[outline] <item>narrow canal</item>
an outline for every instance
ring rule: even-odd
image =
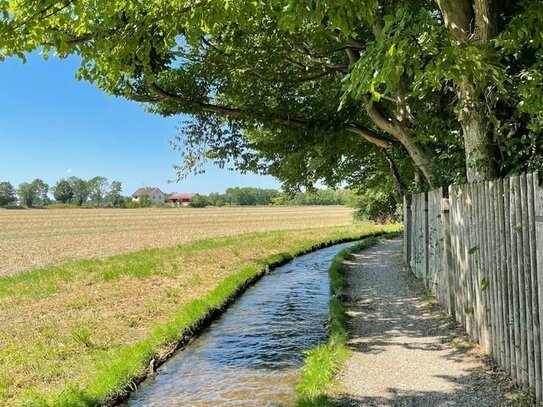
[[[295,400],[294,388],[300,377],[304,356],[303,351],[324,342],[327,336],[326,323],[328,316],[329,286],[328,269],[334,256],[354,242],[337,245],[301,256],[275,270],[246,291],[220,318],[203,331],[200,336],[160,368],[157,375],[143,384],[125,405],[133,407],[160,406],[283,406]]]

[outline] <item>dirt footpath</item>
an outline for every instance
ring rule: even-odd
[[[387,241],[354,256],[349,263],[346,295],[350,318],[349,325],[351,336],[349,343],[353,353],[339,376],[343,391],[338,400],[341,406],[471,406],[475,407],[517,405],[533,405],[528,398],[511,392],[511,383],[500,373],[494,372],[477,354],[477,348],[471,349],[467,342],[458,337],[459,333],[453,329],[453,324],[421,297],[421,285],[402,269],[401,260],[402,240],[396,239]]]

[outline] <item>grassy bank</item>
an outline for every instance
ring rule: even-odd
[[[343,276],[344,270],[343,262],[347,259],[350,254],[364,249],[377,243],[379,239],[388,235],[369,236],[355,245],[338,253],[335,257],[329,269],[330,282],[332,294],[329,305],[330,334],[327,343],[308,351],[301,381],[296,389],[299,395],[296,405],[298,407],[334,407],[332,396],[335,384],[334,377],[350,353],[346,343],[348,339],[346,308],[341,300],[341,293],[345,283]],[[388,238],[395,234],[389,233]]]
[[[106,403],[115,399],[145,375],[151,360],[162,361],[181,342],[227,304],[241,288],[259,276],[265,268],[323,244],[363,237],[371,234],[394,230],[395,226],[358,225],[354,226],[254,233],[224,238],[209,239],[169,248],[152,249],[95,260],[79,260],[0,278],[0,406],[32,405],[45,406],[87,406]]]

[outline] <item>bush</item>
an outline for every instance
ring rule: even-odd
[[[394,223],[401,220],[402,214],[401,205],[398,203],[394,193],[385,189],[374,189],[373,188],[363,190],[353,200],[352,205],[356,210],[354,217],[359,220],[368,220],[380,223]]]
[[[205,197],[198,194],[196,194],[191,200],[190,205],[191,207],[196,208],[202,208],[207,206],[208,204],[208,202],[206,198]]]

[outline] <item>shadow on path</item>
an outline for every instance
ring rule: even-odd
[[[466,350],[466,346],[456,346],[451,336],[452,332],[450,321],[434,310],[420,295],[422,287],[413,277],[402,270],[400,258],[401,250],[401,239],[391,240],[355,255],[347,262],[348,266],[346,295],[351,338],[348,344],[353,352],[339,376],[345,392],[335,401],[342,406],[472,406],[476,407],[512,405],[507,391],[511,384],[500,374],[495,374],[486,369],[480,359]]]

